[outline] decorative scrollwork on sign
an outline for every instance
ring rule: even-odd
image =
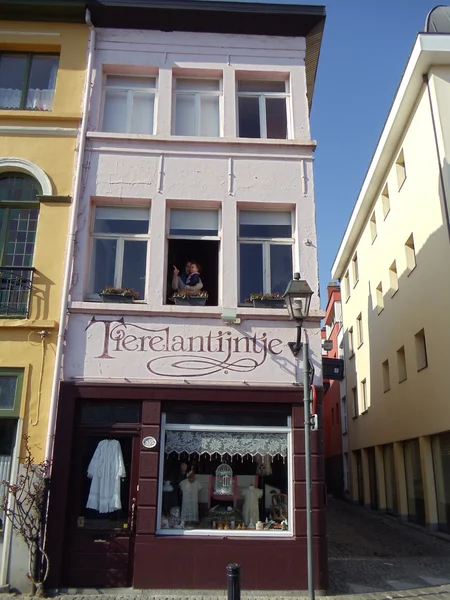
[[[243,358],[233,361],[221,361],[210,357],[200,358],[188,358],[184,355],[170,356],[170,362],[169,364],[166,357],[159,357],[148,362],[147,369],[155,375],[171,377],[199,377],[227,370],[235,372],[246,373],[250,372],[256,369],[259,365],[258,361],[250,358]],[[178,373],[173,371],[173,369],[181,371]]]

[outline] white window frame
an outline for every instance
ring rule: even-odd
[[[104,132],[103,126],[103,122],[105,110],[106,98],[106,92],[109,90],[127,92],[127,103],[126,126],[126,131],[121,133],[117,133],[117,135],[155,135],[157,102],[158,80],[158,75],[138,75],[127,73],[105,73],[103,81],[102,100],[102,107],[100,123],[100,131]],[[153,126],[151,133],[141,134],[130,131],[131,127],[133,96],[135,91],[139,93],[143,93],[154,96]],[[118,77],[131,77],[136,79],[141,78],[155,78],[155,88],[129,88],[112,85],[107,85],[107,75]]]
[[[249,244],[251,243],[263,245],[263,286],[262,293],[271,293],[270,264],[270,245],[286,245],[291,246],[292,253],[295,246],[295,240],[294,236],[287,238],[268,238],[242,237],[239,235],[240,225],[240,210],[247,210],[242,206],[238,212],[238,221],[237,225],[238,233],[238,300],[240,297],[240,284],[241,264],[240,253],[241,243]],[[290,212],[291,222],[291,231],[294,231],[294,216],[293,211],[277,211],[255,210],[254,213],[265,212]],[[238,306],[245,306],[245,302],[239,302]],[[292,263],[294,267],[294,255],[292,255]]]
[[[287,417],[287,422],[286,426],[267,427],[257,426],[202,425],[182,424],[170,424],[166,422],[166,413],[161,414],[161,425],[159,459],[158,494],[156,535],[172,536],[217,537],[227,538],[232,537],[245,537],[256,538],[273,537],[277,538],[284,537],[292,538],[294,534],[294,498],[293,469],[293,446],[291,416]],[[262,531],[242,530],[229,530],[225,531],[201,529],[187,530],[173,530],[161,528],[161,516],[162,510],[165,449],[165,433],[170,430],[175,431],[207,431],[228,432],[265,433],[285,433],[287,437],[287,470],[288,492],[288,530],[266,530]]]
[[[347,434],[348,430],[348,415],[347,404],[347,400],[346,396],[343,396],[341,400],[342,412],[342,417],[341,415],[342,423],[342,434]]]
[[[206,240],[221,241],[222,237],[222,212],[220,208],[203,207],[199,206],[195,207],[179,207],[173,206],[168,208],[167,214],[166,225],[166,235],[167,239],[178,239],[201,240]],[[202,235],[170,234],[170,229],[171,219],[170,210],[187,210],[191,211],[200,210],[204,211],[207,210],[214,211],[218,212],[218,231],[217,235]]]
[[[94,267],[95,239],[103,239],[116,240],[117,244],[114,279],[113,283],[114,287],[122,287],[123,265],[124,251],[125,241],[141,241],[143,240],[147,242],[146,270],[145,289],[145,297],[138,300],[146,301],[147,297],[148,272],[149,264],[149,250],[151,210],[151,206],[128,206],[104,205],[98,204],[93,206],[91,221],[91,229],[90,233],[91,243],[89,281],[87,299],[91,300],[100,299],[99,293],[93,292],[94,280],[95,275],[93,265]],[[94,233],[96,212],[97,208],[118,208],[124,211],[128,209],[141,208],[148,209],[149,213],[148,226],[148,232],[145,234],[116,234]]]
[[[236,115],[237,119],[236,124],[238,138],[242,137],[239,131],[239,97],[258,97],[259,99],[260,137],[254,139],[267,139],[267,131],[266,98],[272,98],[285,99],[286,109],[286,119],[287,125],[286,138],[268,138],[271,139],[292,139],[292,129],[290,105],[290,99],[291,95],[290,90],[290,83],[289,79],[285,79],[285,92],[238,92],[238,85],[240,81],[250,81],[250,79],[240,78],[236,81]],[[260,81],[274,82],[274,79],[265,79],[261,78]]]
[[[219,97],[219,109],[218,113],[219,127],[219,137],[223,137],[223,79],[215,77],[203,77],[199,76],[195,77],[185,76],[181,75],[181,76],[174,77],[175,84],[173,87],[173,100],[172,123],[172,131],[174,136],[183,135],[176,133],[177,98],[180,95],[195,95],[195,137],[205,137],[200,133],[201,119],[201,96],[210,96]],[[217,91],[209,90],[184,89],[180,90],[176,88],[176,79],[183,79],[205,81],[203,80],[218,81],[219,83],[219,88]]]

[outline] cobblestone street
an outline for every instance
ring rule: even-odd
[[[421,600],[450,600],[450,541],[428,534],[422,529],[402,524],[392,517],[382,515],[331,498],[328,503],[328,538],[330,586],[326,600],[396,600],[417,598]],[[71,589],[61,596],[55,596],[53,600],[130,600],[227,600],[224,593],[201,591],[159,591],[124,589],[117,590]],[[267,592],[259,593],[246,590],[242,592],[242,599],[261,600],[293,600],[307,597],[285,592]],[[4,600],[17,600],[21,597],[5,593]]]
[[[330,583],[329,594],[361,594],[394,590],[403,590],[450,584],[450,542],[429,534],[422,530],[401,523],[392,517],[377,514],[361,507],[330,499],[328,506],[328,540]]]

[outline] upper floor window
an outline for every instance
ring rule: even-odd
[[[29,308],[33,272],[32,268],[39,212],[39,203],[37,197],[42,191],[37,181],[29,175],[14,172],[0,175],[0,315],[27,317]]]
[[[42,191],[37,181],[31,176],[20,173],[8,173],[0,176],[0,265],[11,267],[32,267],[39,211],[39,205],[37,197]]]
[[[0,108],[12,110],[27,110],[48,111],[52,110],[59,60],[59,55],[54,55],[27,53],[11,53],[5,52],[0,54]]]
[[[240,210],[239,215],[239,271],[240,275],[239,298],[240,303],[244,303],[252,292],[273,293],[283,294],[292,276],[292,249],[293,245],[291,211],[270,211]]]
[[[145,298],[145,292],[147,253],[150,212],[149,208],[98,206],[95,209],[92,235],[93,239],[89,293],[97,296],[105,287],[131,288],[138,292],[140,300]]]
[[[219,223],[219,211],[215,209],[200,209],[170,208],[168,242],[168,299],[179,304],[199,304],[218,305],[219,277],[219,252],[220,248]],[[173,294],[186,292],[197,295],[201,292],[208,297],[202,301],[184,298],[175,299]],[[191,277],[191,264],[195,265],[194,271],[198,274]]]
[[[406,170],[404,154],[403,148],[397,158],[395,163],[397,178],[398,186],[398,191],[402,187],[404,182],[406,179]]]
[[[103,111],[102,130],[106,132],[123,133],[154,134],[154,118],[156,87],[156,77],[151,77],[119,75],[106,75]]]
[[[288,135],[288,100],[289,96],[288,81],[273,81],[241,80],[237,83],[238,111],[238,137],[256,138],[286,139]]]
[[[2,368],[0,371],[0,417],[15,417],[19,416],[23,381],[23,369],[16,369]]]
[[[174,135],[219,137],[220,133],[220,99],[222,94],[221,89],[221,81],[217,79],[183,78],[176,78],[174,84]]]

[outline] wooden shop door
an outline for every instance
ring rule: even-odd
[[[140,440],[139,432],[113,431],[91,431],[81,430],[77,432],[73,447],[66,541],[65,552],[64,584],[69,587],[97,588],[110,587],[129,587],[132,583],[137,502]],[[86,507],[92,482],[87,474],[89,465],[99,444],[106,439],[107,449],[118,441],[123,458],[124,477],[120,479],[121,509],[104,513]]]

